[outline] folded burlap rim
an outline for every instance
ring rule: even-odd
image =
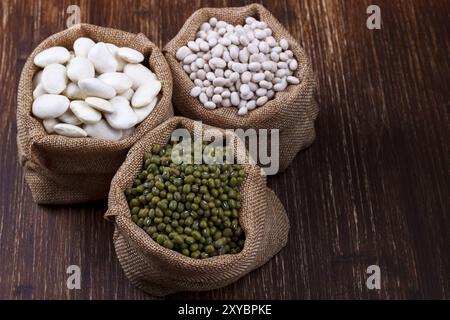
[[[196,11],[188,18],[176,36],[164,47],[163,51],[172,71],[175,81],[181,87],[174,90],[183,90],[182,97],[188,101],[189,109],[185,106],[174,105],[186,116],[196,119],[200,119],[209,124],[221,127],[225,124],[230,128],[254,128],[263,127],[268,123],[274,123],[278,117],[284,118],[296,111],[291,108],[304,108],[303,104],[296,106],[289,103],[294,99],[300,99],[311,96],[315,85],[315,79],[309,58],[304,50],[290,34],[270,12],[260,4],[253,4],[243,7],[215,8],[203,8]],[[198,98],[189,96],[190,91],[194,86],[193,82],[185,72],[175,56],[178,49],[196,38],[196,34],[202,24],[212,17],[220,19],[233,24],[243,24],[246,16],[251,16],[263,20],[272,28],[274,37],[278,39],[283,38],[287,39],[298,63],[298,67],[294,75],[300,79],[300,85],[290,85],[283,91],[277,92],[275,98],[269,101],[262,107],[253,110],[244,116],[238,116],[236,107],[224,107],[208,110],[199,102]],[[174,98],[179,95],[174,92]]]
[[[62,150],[78,149],[80,154],[93,152],[121,150],[129,148],[143,135],[154,127],[155,120],[159,123],[166,119],[168,114],[173,115],[171,102],[172,94],[172,78],[170,69],[160,49],[154,44],[142,33],[136,34],[120,30],[82,23],[54,34],[44,40],[36,47],[28,58],[23,68],[20,79],[18,91],[18,107],[17,111],[18,131],[18,139],[21,146],[21,161],[32,158],[33,153],[31,149],[34,142],[39,141],[40,144],[51,147],[56,147],[60,146]],[[112,43],[119,47],[124,46],[130,47],[144,54],[146,65],[155,73],[162,86],[159,100],[153,111],[144,121],[137,125],[133,134],[123,140],[112,141],[88,137],[78,138],[73,138],[47,133],[42,125],[42,121],[34,117],[31,113],[31,109],[33,101],[33,76],[41,69],[33,64],[33,59],[38,53],[53,46],[63,46],[70,49],[77,38],[82,36],[90,38],[97,42],[101,41]]]
[[[119,169],[111,183],[108,205],[108,210],[105,214],[105,218],[109,220],[114,219],[118,231],[131,241],[137,250],[146,257],[149,263],[155,263],[155,257],[158,262],[163,263],[169,272],[172,268],[179,280],[184,277],[189,281],[189,271],[195,269],[201,272],[210,268],[215,268],[219,270],[225,266],[229,277],[229,272],[239,274],[259,263],[257,257],[261,240],[264,235],[265,218],[267,207],[266,190],[266,177],[261,175],[261,169],[256,165],[247,163],[242,165],[246,173],[246,177],[241,187],[242,205],[239,219],[246,236],[245,244],[243,249],[239,254],[217,256],[207,259],[193,259],[185,256],[173,250],[168,249],[158,244],[142,229],[131,220],[131,213],[124,193],[125,189],[132,186],[134,178],[142,169],[143,154],[150,149],[153,144],[166,144],[171,133],[175,129],[181,127],[193,132],[193,120],[182,117],[173,117],[153,130],[134,145],[130,150],[125,161]],[[235,147],[235,155],[248,152],[244,149]],[[215,281],[220,281],[221,275],[216,275]],[[203,129],[214,128],[203,124]],[[215,129],[223,133],[223,129]],[[233,139],[238,139],[235,135]],[[188,272],[183,275],[183,271]]]

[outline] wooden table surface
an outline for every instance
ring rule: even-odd
[[[450,44],[448,30],[450,3],[444,0],[434,1],[285,0],[262,2],[299,41],[310,55],[318,80],[317,96],[321,109],[317,123],[317,139],[311,148],[299,153],[287,172],[269,178],[269,185],[280,198],[288,213],[291,227],[287,246],[267,264],[228,287],[208,292],[175,294],[167,298],[208,299],[359,299],[450,298],[450,203],[449,56]],[[0,202],[0,299],[148,299],[153,298],[133,287],[124,275],[116,258],[112,242],[113,225],[102,218],[106,204],[47,207],[34,204],[17,159],[16,136],[16,93],[20,71],[28,55],[46,37],[65,28],[68,5],[77,4],[81,7],[81,21],[145,34],[161,47],[174,36],[187,18],[198,8],[209,6],[238,6],[248,1],[1,1],[0,85]],[[368,30],[366,8],[371,4],[380,5],[382,21],[381,30]],[[381,270],[381,290],[369,290],[366,286],[366,267],[378,264]],[[66,268],[73,264],[81,266],[81,290],[68,290]]]

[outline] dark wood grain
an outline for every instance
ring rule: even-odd
[[[385,1],[286,0],[262,2],[304,46],[312,60],[318,79],[317,95],[321,110],[317,123],[317,139],[311,148],[300,153],[287,171],[269,179],[269,184],[279,196],[289,215],[291,226],[288,245],[267,264],[230,286],[210,292],[176,294],[168,298],[209,299],[235,298],[280,299],[359,299],[450,298],[450,203],[449,56],[450,44],[448,30],[450,6],[449,1]],[[1,1],[0,58],[0,131],[1,135],[0,176],[0,299],[147,299],[152,298],[132,286],[125,277],[116,259],[112,243],[113,225],[102,219],[105,203],[78,206],[48,207],[34,205],[17,159],[15,114],[18,78],[26,58],[37,44],[51,34],[65,28],[67,5],[77,4],[81,7],[82,21],[144,34],[161,47],[174,36],[187,18],[198,8],[208,6],[237,6],[250,1],[55,1]],[[366,28],[366,7],[373,2],[381,7],[383,29],[372,31]],[[82,290],[66,289],[66,267],[72,264],[80,265],[82,272]],[[373,263],[381,267],[382,290],[367,290],[365,269]]]

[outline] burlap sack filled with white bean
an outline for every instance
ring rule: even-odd
[[[271,13],[258,3],[243,7],[231,8],[204,8],[197,11],[187,20],[181,30],[165,47],[163,51],[172,71],[174,82],[173,100],[175,108],[180,114],[193,119],[200,120],[207,124],[223,128],[279,129],[280,141],[279,147],[281,172],[291,163],[298,151],[310,145],[315,138],[314,121],[318,113],[318,107],[313,95],[315,80],[310,62],[304,50]],[[192,50],[180,53],[179,49],[203,35],[196,33],[213,17],[235,26],[245,26],[247,17],[252,17],[267,24],[266,28],[272,29],[265,34],[272,39],[264,38],[259,41],[256,34],[234,41],[232,36],[227,36],[229,32],[234,33],[236,29],[217,30],[216,40],[211,40],[203,33],[206,43],[197,42],[191,46]],[[259,53],[264,52],[269,59],[271,51],[275,51],[275,61],[284,62],[275,47],[285,46],[287,43],[290,53],[296,61],[291,64],[290,76],[281,71],[275,75],[281,77],[276,91],[274,88],[279,80],[271,80],[270,73],[264,80],[252,78],[248,84],[253,92],[246,92],[249,74],[238,69],[244,65],[243,69],[253,71],[264,71],[257,66],[250,70],[251,55]],[[213,78],[231,79],[231,83],[225,84],[225,90],[235,88],[238,93],[240,101],[229,97],[228,92],[223,93],[221,89],[216,89],[218,80]],[[223,60],[227,65],[222,69],[227,73],[223,76],[216,74],[215,65],[210,65],[215,56]],[[248,52],[233,58],[232,45],[241,49],[247,46]],[[184,56],[193,54],[206,59],[191,62],[190,57],[186,58],[191,65],[184,66]],[[253,51],[250,47],[259,44],[265,39],[266,43]],[[201,90],[192,88],[203,85],[205,91],[199,96]],[[237,78],[239,82],[235,82],[231,73],[238,73]],[[257,100],[258,95],[267,95],[269,99],[263,98]],[[224,33],[231,41],[220,39]],[[246,107],[242,99],[248,99]],[[288,40],[281,45],[280,39]],[[274,46],[265,48],[267,43]],[[261,84],[261,80],[270,82]],[[214,76],[209,77],[209,70]],[[208,66],[202,68],[203,62]],[[206,79],[202,72],[206,71]],[[272,44],[274,39],[279,42]],[[262,105],[255,108],[255,104]],[[215,89],[213,93],[207,93]]]
[[[103,199],[107,197],[111,179],[124,159],[131,146],[145,134],[173,115],[173,108],[171,103],[172,91],[172,77],[167,63],[158,47],[142,34],[134,34],[118,30],[100,27],[87,24],[81,24],[53,35],[41,42],[28,58],[22,70],[18,91],[18,104],[17,115],[19,160],[24,169],[25,178],[31,190],[34,201],[43,204],[55,204],[78,203]],[[48,134],[44,128],[42,120],[35,117],[31,112],[33,103],[33,78],[39,69],[33,62],[36,55],[46,49],[56,46],[72,48],[74,41],[81,37],[87,37],[96,42],[112,43],[118,47],[129,47],[141,52],[145,58],[142,63],[154,73],[162,85],[157,104],[147,118],[137,125],[131,135],[118,141],[106,140],[89,137],[68,137],[56,134]]]
[[[153,295],[161,296],[181,291],[199,291],[216,289],[228,285],[265,263],[286,245],[289,227],[289,222],[284,208],[274,193],[266,187],[266,179],[261,174],[260,168],[253,164],[243,164],[242,168],[246,173],[244,181],[240,187],[241,203],[239,214],[239,223],[245,234],[244,248],[239,253],[219,255],[204,259],[192,258],[158,244],[150,235],[133,221],[125,193],[142,170],[144,156],[155,145],[166,146],[173,131],[178,128],[186,128],[193,136],[194,132],[194,121],[183,117],[174,117],[159,126],[136,143],[130,150],[125,161],[112,180],[107,211],[105,217],[115,221],[115,230],[113,239],[117,256],[126,275],[134,285]],[[246,152],[243,147],[236,147],[235,157]],[[210,127],[203,125],[203,132]]]

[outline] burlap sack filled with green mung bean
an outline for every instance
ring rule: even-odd
[[[314,122],[318,113],[318,106],[313,96],[313,92],[315,88],[315,79],[309,59],[304,50],[298,43],[268,10],[258,4],[253,4],[245,7],[227,8],[203,8],[195,12],[185,23],[179,32],[165,47],[163,51],[172,71],[174,82],[173,102],[176,109],[182,115],[192,119],[201,120],[207,124],[223,128],[240,128],[244,129],[253,128],[279,129],[280,140],[279,147],[281,172],[291,163],[298,151],[310,145],[315,138]],[[237,109],[233,107],[223,107],[212,110],[206,109],[197,98],[190,95],[191,90],[194,86],[193,82],[186,73],[175,56],[178,49],[196,38],[196,34],[202,24],[213,17],[235,25],[244,23],[247,16],[251,16],[266,22],[273,31],[273,36],[277,39],[285,38],[289,41],[289,46],[298,62],[298,68],[294,74],[301,82],[297,85],[289,85],[286,90],[277,93],[274,99],[242,116],[237,115]]]
[[[160,50],[147,38],[142,34],[134,34],[118,30],[100,27],[87,24],[81,24],[53,35],[41,42],[28,58],[23,68],[19,84],[17,116],[19,160],[24,169],[25,178],[30,188],[35,202],[45,204],[57,204],[87,202],[107,198],[110,182],[117,169],[124,160],[127,153],[131,146],[149,131],[173,115],[173,108],[171,103],[172,91],[172,79],[170,70]],[[127,138],[119,141],[110,141],[91,138],[73,138],[57,135],[50,135],[46,133],[41,121],[32,116],[31,111],[33,100],[33,88],[32,79],[38,68],[32,63],[36,54],[52,46],[72,47],[73,43],[77,38],[82,36],[91,38],[95,41],[100,41],[112,43],[118,46],[125,46],[133,48],[143,53],[145,57],[144,64],[151,69],[162,83],[161,96],[157,105],[151,114],[140,124],[136,128],[133,134]]]
[[[180,291],[198,291],[216,289],[230,284],[256,268],[264,264],[287,243],[289,224],[285,210],[275,194],[266,187],[266,181],[258,166],[250,164],[242,164],[247,175],[240,189],[242,204],[239,215],[239,222],[245,233],[246,238],[243,250],[236,254],[227,254],[205,259],[194,259],[160,245],[155,241],[131,219],[131,214],[124,191],[131,186],[137,174],[141,172],[145,152],[149,151],[155,144],[166,145],[174,128],[185,128],[193,134],[194,120],[179,117],[174,117],[159,126],[136,143],[130,150],[125,161],[112,180],[106,217],[115,221],[115,230],[113,239],[117,256],[126,275],[134,285],[153,295],[161,296]],[[246,151],[241,148],[236,151],[242,153]]]

